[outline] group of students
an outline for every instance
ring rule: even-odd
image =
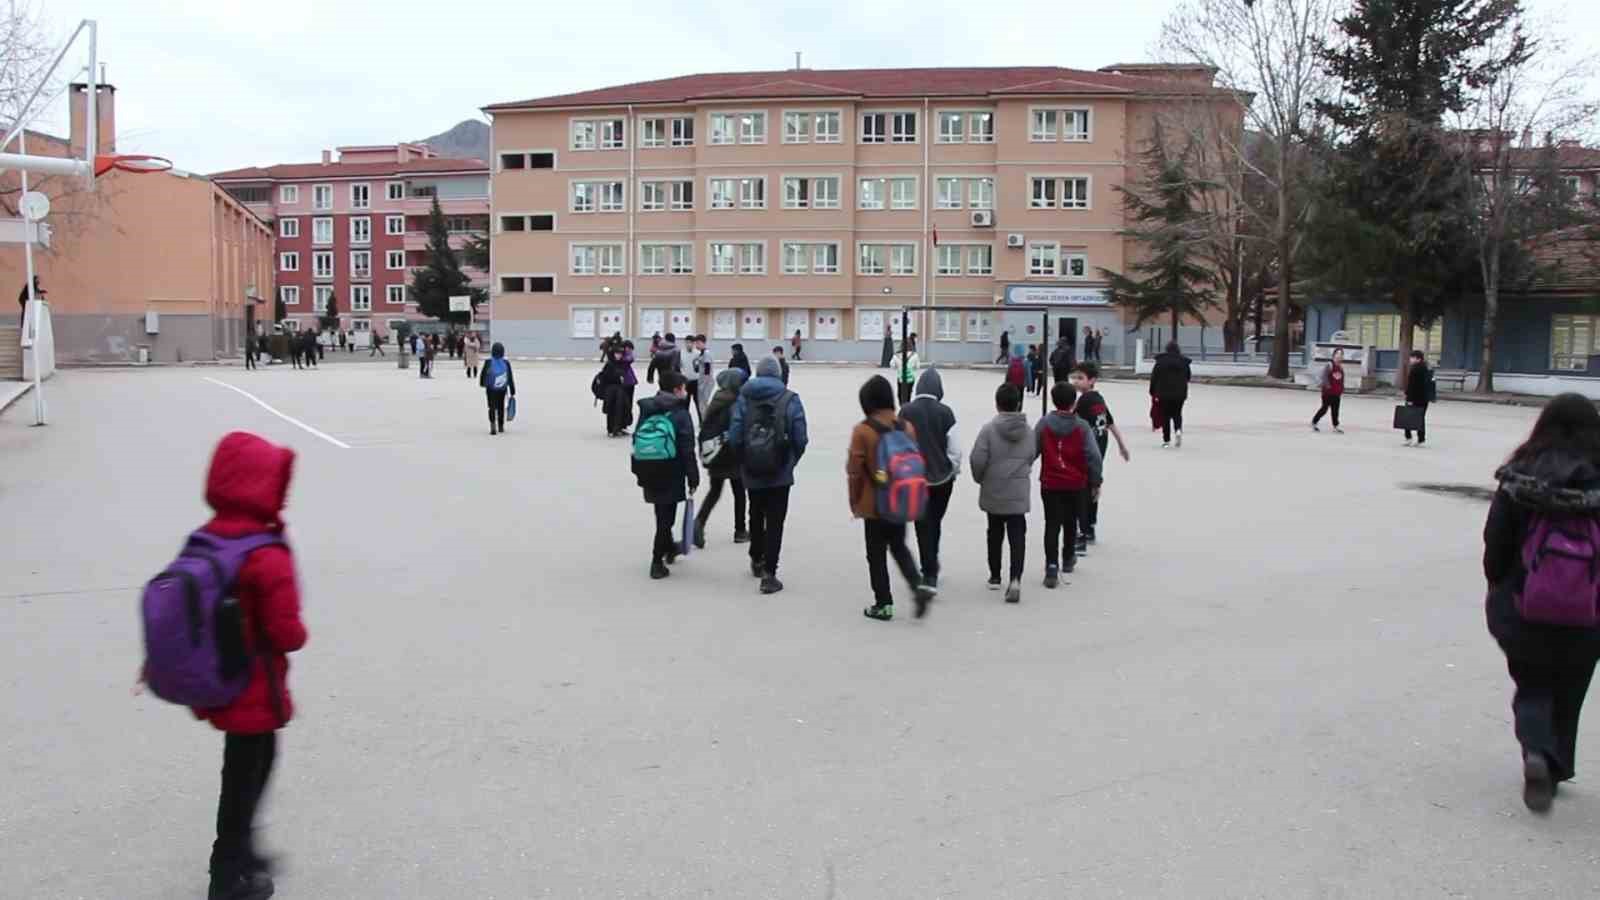
[[[676,334],[669,333],[652,337],[646,383],[655,383],[659,374],[674,373],[683,379],[687,398],[698,421],[704,423],[717,383],[713,378],[714,364],[705,335],[690,335],[684,338],[685,346],[680,348]],[[592,392],[606,419],[606,436],[614,438],[628,436],[633,420],[634,393],[639,382],[633,368],[636,361],[634,344],[617,333],[601,343],[602,368],[592,381]],[[747,379],[755,372],[743,345],[735,342],[732,346],[728,368],[742,371]],[[791,368],[782,346],[778,345],[772,348],[772,358],[778,363],[780,380],[785,386],[790,382]]]

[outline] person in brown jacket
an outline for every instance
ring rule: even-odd
[[[878,447],[881,433],[901,427],[915,441],[915,430],[911,423],[896,419],[894,387],[882,375],[873,375],[860,389],[859,400],[865,419],[852,430],[846,469],[850,506],[854,517],[864,520],[865,542],[874,603],[863,611],[866,617],[887,622],[893,618],[893,600],[887,562],[891,554],[899,570],[914,591],[915,617],[923,618],[935,593],[922,584],[917,562],[906,543],[907,525],[880,520],[877,511],[878,478],[882,475],[876,472]]]

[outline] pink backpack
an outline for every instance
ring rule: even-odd
[[[1534,623],[1592,629],[1600,624],[1600,521],[1592,517],[1571,517],[1557,518],[1536,514],[1522,546],[1522,560],[1526,573],[1523,589],[1516,599],[1516,608],[1523,618]]]

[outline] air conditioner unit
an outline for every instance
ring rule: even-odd
[[[1012,248],[1021,248],[1025,246],[1025,235],[1018,233],[1011,233],[1007,235],[1006,242],[1007,247]]]
[[[993,214],[993,210],[976,210],[971,212],[970,217],[971,227],[992,227],[994,223]]]

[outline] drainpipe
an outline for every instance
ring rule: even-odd
[[[498,324],[494,308],[496,295],[498,294],[495,249],[497,242],[493,237],[497,232],[497,219],[494,211],[495,207],[493,178],[499,172],[500,158],[497,152],[494,133],[497,117],[491,114],[490,119],[491,134],[489,167],[490,171],[488,186],[490,209],[490,219],[488,226],[490,258],[488,291],[490,326],[488,335],[491,346],[494,340],[493,330]]]
[[[930,181],[930,148],[932,137],[930,118],[930,99],[924,97],[921,135],[923,150],[922,185],[924,196],[922,205],[922,234],[920,243],[923,250],[922,259],[922,303],[925,312],[929,302],[929,274],[932,269],[933,261],[929,252],[930,238],[929,232],[932,191]],[[921,326],[925,328],[930,325],[925,316]],[[924,335],[924,341],[928,341],[930,336]]]
[[[635,275],[637,264],[635,241],[635,219],[637,204],[635,194],[637,189],[636,170],[636,153],[638,141],[634,116],[634,106],[630,104],[626,109],[627,120],[625,130],[629,143],[629,159],[628,178],[624,193],[625,201],[628,206],[628,235],[625,247],[625,264],[627,273],[627,311],[629,328],[636,327],[635,298]]]

